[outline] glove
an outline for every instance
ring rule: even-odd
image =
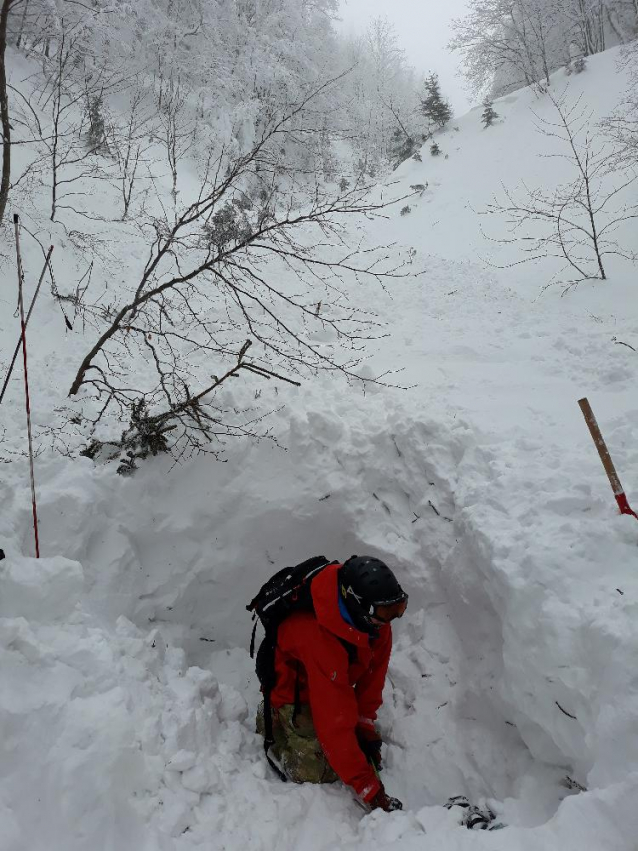
[[[372,766],[379,772],[383,767],[383,762],[381,758],[381,745],[384,743],[378,738],[368,738],[357,731],[357,740],[362,751],[365,757]]]
[[[365,725],[361,724],[356,728],[357,740],[362,751],[365,757],[375,770],[380,772],[383,767],[381,756],[381,746],[383,742],[380,735],[377,732],[372,722]]]
[[[371,810],[380,809],[386,812],[391,812],[401,810],[403,809],[403,804],[396,798],[388,796],[382,786],[369,803]]]

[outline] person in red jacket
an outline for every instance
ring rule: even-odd
[[[279,760],[287,776],[295,782],[333,782],[339,779],[352,788],[361,800],[371,808],[389,811],[402,808],[400,801],[387,795],[379,778],[382,742],[375,725],[392,647],[391,621],[404,615],[408,598],[388,566],[376,558],[354,556],[342,564],[327,565],[312,581],[311,590],[314,612],[296,612],[284,620],[279,627],[275,655],[276,682],[271,694],[274,740],[273,753]]]

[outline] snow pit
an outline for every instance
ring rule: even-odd
[[[20,742],[20,762],[32,765],[27,775],[16,765],[4,774],[11,804],[21,824],[32,804],[18,799],[28,783],[55,811],[61,789],[67,802],[52,821],[60,835],[78,835],[76,848],[101,835],[126,844],[134,834],[142,842],[144,819],[149,819],[160,836],[203,841],[214,833],[250,840],[238,812],[248,807],[272,812],[272,840],[284,824],[293,831],[295,808],[330,807],[355,833],[362,814],[348,796],[333,789],[286,788],[266,770],[252,722],[259,692],[247,650],[250,622],[244,607],[264,579],[281,566],[321,552],[342,559],[355,552],[371,552],[393,563],[411,595],[409,613],[399,627],[380,721],[387,741],[386,784],[414,812],[443,804],[451,794],[465,794],[499,808],[518,786],[534,803],[517,818],[522,824],[541,824],[551,816],[565,792],[558,783],[569,762],[537,724],[502,698],[506,673],[501,616],[506,603],[492,596],[477,567],[488,570],[489,547],[472,546],[471,512],[454,504],[459,464],[477,465],[464,427],[451,432],[374,401],[364,422],[353,422],[339,404],[292,418],[287,452],[263,443],[229,459],[227,464],[192,462],[172,474],[166,490],[166,462],[150,462],[132,480],[123,480],[108,469],[67,466],[49,479],[42,505],[42,535],[84,563],[84,594],[80,565],[61,558],[43,559],[38,566],[43,583],[34,582],[35,559],[8,560],[4,653],[22,673],[10,689],[17,706],[3,706],[4,724]],[[29,663],[50,672],[44,682],[56,682],[45,698],[23,691]],[[30,847],[36,849],[43,824],[54,815],[44,808],[32,831]],[[548,760],[564,764],[557,770],[534,762],[523,737]],[[414,829],[412,816],[401,815],[392,834],[397,839]],[[450,824],[448,811],[435,818],[424,810],[423,823]],[[95,821],[88,816],[106,796],[110,804]],[[91,499],[91,511],[77,524],[85,493]],[[37,625],[46,612],[47,620],[66,618],[62,626]],[[44,730],[36,741],[27,734],[34,724]],[[13,777],[20,769],[21,782],[13,787]],[[266,848],[268,829],[259,838]]]

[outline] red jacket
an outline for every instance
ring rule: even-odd
[[[272,708],[294,703],[296,682],[299,675],[300,701],[309,705],[318,739],[332,768],[363,800],[370,801],[382,786],[358,744],[356,729],[373,728],[382,699],[382,695],[392,644],[391,625],[381,626],[378,638],[373,639],[346,622],[339,609],[337,575],[340,565],[329,565],[312,581],[311,590],[315,613],[294,613],[279,626],[275,660],[277,682],[271,694]],[[356,647],[356,659],[350,663],[348,652],[341,639]]]

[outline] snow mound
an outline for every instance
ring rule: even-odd
[[[48,621],[60,620],[69,616],[79,601],[83,586],[83,574],[81,565],[62,557],[56,557],[48,559],[22,558],[19,557],[0,562],[0,581],[3,591],[0,601],[0,617],[15,617],[37,620],[43,617]]]

